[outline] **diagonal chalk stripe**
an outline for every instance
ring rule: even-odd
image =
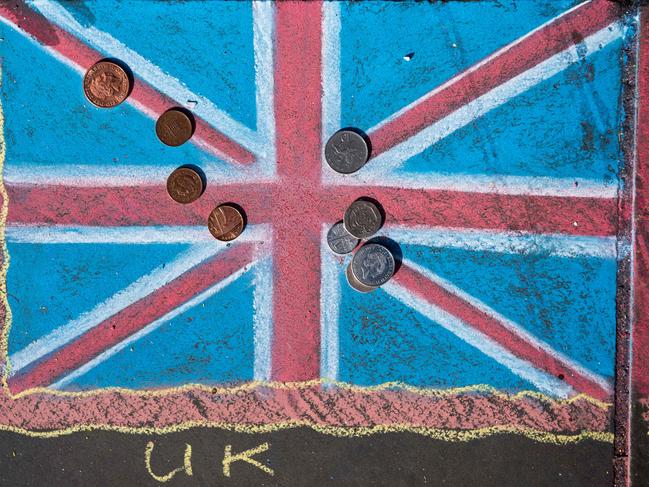
[[[259,265],[254,261],[248,269],[242,268],[191,299],[148,325],[121,342],[111,347],[103,352],[93,359],[66,375],[50,386],[50,388],[57,389],[62,389],[71,382],[88,372],[115,355],[125,348],[151,333],[166,323],[188,310],[200,304],[223,289],[243,275],[254,266]]]
[[[120,59],[128,65],[132,71],[149,84],[167,96],[183,104],[188,100],[194,100],[198,102],[192,109],[194,113],[218,130],[255,154],[263,154],[263,146],[256,132],[235,120],[228,114],[216,106],[208,99],[191,91],[181,82],[176,78],[166,73],[146,59],[107,33],[99,30],[93,26],[86,27],[79,24],[73,16],[59,3],[48,0],[32,0],[28,2],[45,17],[107,55]]]
[[[226,248],[225,244],[211,242],[193,245],[190,249],[183,252],[175,259],[158,267],[148,274],[135,281],[89,311],[83,313],[77,318],[55,329],[46,335],[36,340],[21,350],[9,355],[9,375],[14,375],[23,368],[45,356],[81,335],[85,332],[172,281],[192,268]]]
[[[491,110],[506,103],[513,98],[564,70],[581,58],[580,52],[584,50],[590,54],[603,48],[623,35],[624,27],[619,21],[614,23],[585,38],[579,46],[572,46],[540,63],[463,106],[457,110],[371,160],[361,171],[370,171],[387,175],[402,165],[410,158],[422,152],[432,145],[482,116]],[[378,126],[370,130],[370,133],[376,130]],[[396,118],[395,114],[388,120]],[[386,120],[379,125],[385,125]],[[442,89],[444,85],[434,91]]]
[[[536,28],[528,32],[514,41],[498,50],[474,65],[459,74],[408,105],[399,110],[370,129],[370,132],[374,132],[410,110],[414,107],[420,104],[425,100],[433,96],[455,83],[481,68],[506,52],[511,50],[536,33],[553,24],[563,17],[589,4],[593,0],[588,0],[574,6],[574,7],[547,21]]]
[[[405,288],[393,282],[389,282],[381,288],[400,301],[443,327],[467,343],[507,368],[516,375],[530,382],[542,392],[561,398],[568,398],[576,393],[570,385],[539,369],[529,362],[516,356],[505,348],[489,337],[469,326],[461,320],[440,308],[413,295]]]
[[[462,290],[448,281],[430,271],[424,267],[409,260],[404,259],[403,263],[420,274],[441,287],[460,298],[472,306],[488,316],[492,317],[508,330],[524,340],[535,348],[543,351],[548,355],[556,359],[563,364],[569,369],[597,384],[603,389],[612,394],[612,385],[607,379],[589,370],[553,348],[548,344],[530,333],[521,326],[505,317],[478,299]]]

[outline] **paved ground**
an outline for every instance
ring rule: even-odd
[[[146,470],[145,449],[149,441],[155,442],[150,464],[154,473],[161,476],[181,466],[186,443],[192,444],[192,478],[181,472],[165,485],[288,486],[417,486],[422,485],[475,486],[598,486],[612,485],[611,444],[585,441],[575,445],[559,446],[539,443],[517,436],[501,435],[465,443],[447,443],[412,434],[392,434],[349,439],[341,439],[322,435],[307,429],[298,429],[260,435],[245,435],[214,430],[196,429],[165,436],[128,435],[111,432],[80,433],[46,440],[29,438],[9,433],[0,433],[0,484],[13,486],[42,485],[43,479],[49,479],[48,485],[111,485],[130,486],[159,485]],[[269,451],[252,456],[274,470],[272,477],[255,466],[240,461],[231,464],[231,478],[223,477],[222,462],[226,445],[232,444],[232,455],[269,443]]]

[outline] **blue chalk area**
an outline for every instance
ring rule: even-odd
[[[189,246],[183,245],[53,244],[26,244],[8,242],[10,260],[7,278],[8,300],[12,314],[12,323],[9,335],[9,354],[19,351],[35,340],[79,317],[136,280],[169,261]]]
[[[158,140],[155,133],[155,122],[133,108],[126,102],[112,109],[95,108],[84,96],[81,75],[48,54],[43,48],[14,31],[0,24],[0,33],[6,38],[3,42],[2,98],[5,120],[6,164],[9,168],[26,164],[52,165],[61,164],[104,165],[181,165],[191,161],[196,164],[215,160],[212,156],[198,149],[190,142],[178,147],[167,147]]]
[[[81,11],[73,7],[67,7],[80,23],[94,24],[96,28],[109,34],[184,84],[193,92],[207,98],[238,121],[254,129],[256,125],[256,107],[252,7],[250,2],[209,2],[99,1],[86,3],[87,7]],[[177,100],[182,104],[188,100]]]
[[[254,342],[252,318],[252,273],[248,272],[213,296],[202,303],[188,310],[135,342],[66,386],[66,390],[84,390],[109,387],[119,387],[139,389],[172,387],[191,383],[210,384],[232,384],[253,379],[254,355]]]
[[[402,304],[380,289],[372,293],[362,294],[350,288],[342,271],[340,281],[342,296],[340,313],[341,319],[339,331],[339,380],[363,386],[375,385],[387,382],[398,381],[419,387],[446,388],[485,384],[508,391],[535,390],[535,386],[515,375],[506,368],[458,338],[438,324]]]
[[[609,378],[614,376],[616,305],[616,260],[586,257],[565,258],[545,255],[527,255],[474,251],[446,248],[429,248],[421,246],[403,246],[404,255],[434,272],[472,296],[485,303],[558,351],[590,370]]]
[[[535,86],[455,132],[408,161],[402,168],[402,172],[439,172],[449,174],[488,174],[587,178],[606,184],[617,184],[617,174],[622,158],[617,135],[621,127],[622,56],[623,40],[619,39],[556,75]]]
[[[342,126],[354,126],[367,130],[462,71],[506,45],[579,3],[577,0],[527,0],[523,2],[437,2],[429,4],[409,2],[358,2],[341,5],[341,68]],[[405,55],[415,53],[410,61],[403,60]]]

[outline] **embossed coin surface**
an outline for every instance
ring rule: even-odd
[[[127,98],[130,90],[130,82],[127,74],[123,68],[113,62],[105,61],[100,61],[92,66],[86,73],[84,77],[83,86],[84,92],[89,101],[95,105],[102,108],[109,108],[117,106]]]
[[[220,205],[211,212],[208,219],[208,228],[212,235],[217,239],[223,241],[228,241],[233,240],[241,234],[244,228],[244,219],[242,213],[235,207],[228,205]]]
[[[369,154],[369,148],[364,138],[356,132],[349,130],[342,130],[335,133],[327,142],[325,148],[325,158],[330,167],[337,172],[344,174],[348,174],[358,171],[367,161]]]
[[[377,206],[373,202],[362,200],[356,200],[349,206],[344,215],[344,228],[352,235],[360,239],[365,239],[370,237],[380,229],[382,222],[382,216]]]
[[[203,182],[201,177],[197,171],[187,167],[181,167],[173,171],[167,179],[167,190],[172,199],[181,204],[188,204],[198,199],[201,195],[203,191]]]
[[[351,263],[351,268],[354,275],[360,283],[366,286],[378,287],[387,282],[393,276],[395,269],[395,262],[394,257],[390,251],[383,245],[373,243],[364,245],[355,253]]]
[[[360,241],[345,230],[342,220],[333,225],[329,230],[327,234],[327,243],[332,251],[338,254],[346,254],[352,251],[358,244]]]
[[[350,286],[358,292],[367,293],[375,290],[377,287],[370,286],[366,286],[359,281],[354,275],[351,267],[351,263],[347,266],[346,273],[347,279]]]
[[[183,111],[177,108],[173,108],[163,113],[158,119],[156,123],[156,133],[159,139],[165,144],[169,146],[180,146],[192,137],[193,130],[192,121],[188,115]]]

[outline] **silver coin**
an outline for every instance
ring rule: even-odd
[[[395,260],[393,255],[385,246],[378,244],[366,244],[357,251],[354,256],[351,263],[351,268],[354,275],[358,281],[365,286],[378,287],[387,282],[393,276],[395,269]]]
[[[350,286],[357,291],[362,293],[366,293],[374,291],[378,287],[367,286],[363,285],[354,275],[351,266],[351,262],[347,267],[346,272],[347,280]]]
[[[334,171],[344,174],[349,174],[358,171],[367,161],[369,154],[368,144],[362,136],[355,132],[350,130],[340,130],[333,135],[327,142],[325,148],[325,158],[327,162]]]
[[[348,254],[359,244],[359,240],[350,234],[345,230],[342,220],[333,225],[329,230],[327,234],[327,243],[332,251],[337,254]]]
[[[353,236],[360,239],[366,239],[372,236],[380,229],[382,221],[382,216],[377,206],[373,202],[362,200],[356,200],[349,206],[344,215],[344,227]]]

